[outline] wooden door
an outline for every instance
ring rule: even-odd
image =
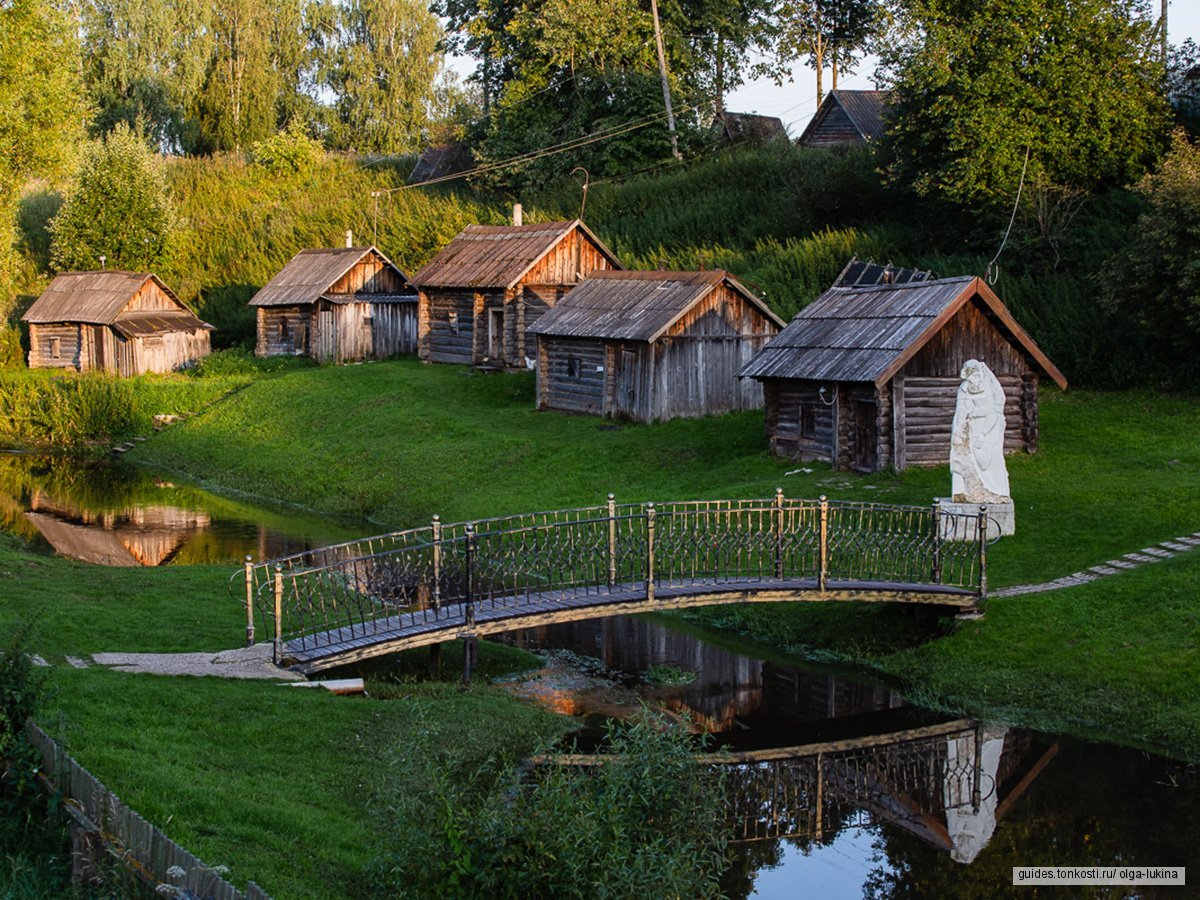
[[[492,360],[499,360],[503,358],[504,314],[504,309],[488,309],[487,356]]]
[[[637,408],[638,390],[638,356],[634,349],[622,347],[613,355],[616,366],[611,408],[607,411],[610,415],[616,413],[630,413]]]
[[[851,409],[849,441],[852,467],[862,471],[874,471],[878,468],[877,455],[877,407],[874,402],[866,400],[853,400]]]
[[[337,344],[337,333],[336,316],[333,308],[321,308],[318,314],[316,359],[321,362],[336,360]]]

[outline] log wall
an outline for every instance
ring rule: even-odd
[[[422,359],[430,362],[472,364],[475,359],[475,292],[467,291],[437,290],[421,293],[420,308],[421,329],[419,353]]]
[[[608,367],[608,353],[606,345],[602,341],[546,337],[541,339],[538,371],[539,395],[539,408],[560,410],[595,415],[603,415]]]
[[[312,338],[313,322],[313,308],[310,304],[301,306],[257,307],[256,356],[297,355],[308,352],[309,342]]]
[[[30,346],[27,365],[31,368],[69,368],[82,371],[87,359],[81,359],[81,329],[91,327],[70,323],[35,324],[31,323],[29,326]],[[53,353],[56,341],[58,353]]]

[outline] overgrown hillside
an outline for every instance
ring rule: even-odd
[[[827,288],[851,255],[933,270],[940,275],[982,274],[1004,235],[1004,222],[983,222],[883,187],[872,152],[803,151],[787,144],[766,148],[724,150],[622,182],[596,183],[588,192],[583,216],[629,267],[726,268],[758,292],[786,318]],[[255,321],[245,302],[295,253],[306,247],[340,245],[349,229],[358,242],[376,242],[404,271],[414,272],[466,224],[508,222],[512,201],[458,182],[454,188],[404,188],[412,159],[367,160],[330,155],[302,172],[281,171],[229,156],[170,160],[169,179],[182,227],[175,249],[159,274],[218,329],[215,346],[250,345]],[[1098,272],[1123,243],[1139,206],[1130,194],[1101,195],[1084,208],[1051,247],[1019,220],[1001,259],[996,290],[1073,383],[1112,386],[1144,379],[1139,343],[1128,325],[1095,304]],[[59,207],[52,191],[42,189],[25,197],[20,221],[26,262],[24,282],[9,321],[13,321],[49,279],[46,223]],[[539,196],[522,196],[528,221],[579,216],[582,191],[575,181],[547,185]]]

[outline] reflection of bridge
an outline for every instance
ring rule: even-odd
[[[773,499],[619,505],[610,497],[607,506],[532,514],[469,523],[441,524],[351,542],[245,568],[248,637],[253,638],[255,613],[273,629],[276,662],[308,673],[457,637],[476,637],[540,624],[693,606],[749,602],[862,600],[941,605],[975,611],[986,592],[986,541],[947,541],[941,535],[966,532],[936,508],[786,499],[780,490]],[[972,533],[988,534],[981,520]]]
[[[961,719],[933,725],[862,737],[765,750],[702,755],[697,760],[722,774],[735,841],[790,839],[820,841],[846,828],[889,822],[950,853],[959,862],[972,862],[990,838],[997,824],[1057,752],[1057,744],[1036,747],[1029,734]],[[606,763],[613,758],[599,754],[568,754],[537,758],[534,762],[589,766]]]

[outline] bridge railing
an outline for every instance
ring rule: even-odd
[[[351,542],[254,566],[247,564],[244,574],[248,636],[253,641],[255,622],[269,624],[278,656],[285,641],[305,649],[369,638],[420,621],[474,624],[476,614],[492,610],[584,601],[591,596],[644,593],[652,601],[657,590],[721,584],[824,590],[866,584],[944,586],[985,593],[986,541],[949,541],[943,535],[964,533],[961,524],[936,508],[785,498],[779,490],[773,499],[617,504],[610,494],[608,505],[442,525],[436,518],[428,527]],[[987,526],[981,516],[975,533],[986,537]]]

